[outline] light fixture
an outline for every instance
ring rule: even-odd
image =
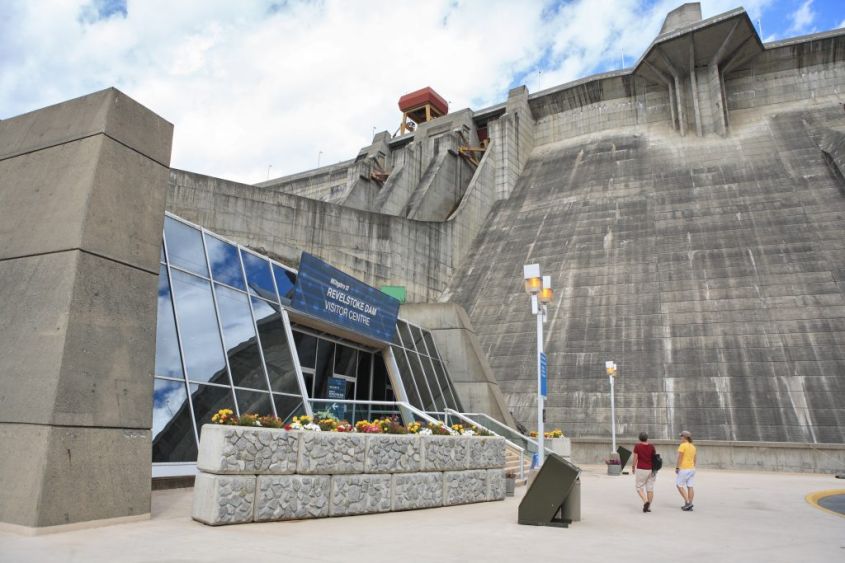
[[[546,305],[552,302],[554,294],[553,290],[551,286],[550,276],[542,276],[542,289],[540,289],[538,298],[541,304]]]

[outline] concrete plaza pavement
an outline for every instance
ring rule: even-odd
[[[381,560],[444,562],[491,561],[495,562],[564,560],[583,562],[633,561],[800,562],[845,561],[845,518],[817,509],[804,500],[813,491],[841,488],[842,482],[829,475],[698,470],[694,512],[682,512],[671,469],[659,472],[652,513],[643,514],[631,475],[615,477],[604,475],[604,466],[584,466],[582,476],[582,520],[567,528],[521,526],[516,523],[518,504],[526,488],[517,488],[516,497],[497,502],[416,511],[302,521],[238,525],[214,528],[191,521],[191,489],[154,491],[152,518],[147,521],[31,537],[0,531],[0,562],[153,562],[225,561],[366,562]]]

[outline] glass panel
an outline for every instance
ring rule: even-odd
[[[211,236],[206,233],[205,238],[206,245],[212,276],[214,280],[245,291],[246,290],[237,247],[231,244]]]
[[[246,251],[242,251],[243,262],[250,293],[254,294],[276,303],[277,299],[269,263],[268,261]]]
[[[216,284],[217,300],[225,347],[228,355],[233,384],[237,386],[263,390],[267,390],[267,382],[262,364],[247,295],[220,285]]]
[[[302,400],[299,396],[295,397],[286,395],[273,394],[273,398],[276,406],[277,416],[286,422],[290,422],[293,416],[298,416],[306,414]]]
[[[241,415],[248,413],[262,415],[273,415],[273,408],[271,404],[271,396],[269,392],[249,391],[235,388],[235,392],[238,402]]]
[[[422,402],[414,380],[414,378],[404,352],[403,348],[394,347],[393,351],[397,366],[403,382],[410,403],[416,407],[422,409]],[[375,395],[375,386],[374,393]]]
[[[393,334],[392,343],[401,346],[401,343],[399,339],[399,330],[394,330]],[[398,329],[399,325],[403,325],[405,324],[402,320],[397,320],[397,327]]]
[[[356,364],[357,350],[338,344],[335,349],[334,374],[339,375],[343,375],[351,377],[355,377],[356,373]]]
[[[359,352],[358,357],[357,380],[356,394],[355,398],[358,400],[370,400],[370,373],[373,354],[366,352]]]
[[[394,394],[392,390],[391,384],[383,358],[382,353],[376,353],[372,355],[373,362],[373,371],[372,400],[385,401],[395,401]],[[394,406],[386,406],[373,405],[370,411],[369,416],[374,418],[385,412],[393,412]],[[394,349],[394,354],[396,353],[396,349]]]
[[[160,262],[165,263],[166,263],[166,259],[164,249],[164,245],[163,242],[160,248]]]
[[[155,375],[183,378],[183,373],[172,306],[170,287],[165,266],[161,266],[159,275],[156,344]]]
[[[400,334],[402,345],[406,348],[413,349],[413,342],[408,325],[401,321],[398,325],[398,331],[396,331]]]
[[[418,327],[414,326],[409,326],[412,333],[413,341],[413,346],[407,344],[407,341],[406,346],[410,348],[413,347],[419,352],[425,354],[426,352],[424,343],[421,341],[423,340],[421,331]]]
[[[315,366],[316,351],[317,345],[317,337],[299,332],[293,330],[294,339],[300,364],[302,367],[309,368],[314,368]]]
[[[407,350],[408,358],[414,378],[424,406],[423,411],[437,410],[431,392],[427,384],[425,373],[421,366],[419,358],[415,351]]]
[[[430,357],[420,356],[420,360],[425,368],[430,387],[435,395],[435,401],[439,408],[451,405],[447,398],[449,391],[447,382],[441,378],[434,368],[432,359]]]
[[[190,384],[191,398],[197,427],[201,439],[202,424],[210,424],[212,416],[220,409],[230,409],[234,412],[236,411],[231,388],[208,385],[204,385]]]
[[[333,342],[319,339],[318,343],[316,367],[314,381],[314,387],[313,398],[326,398],[328,394],[328,378],[332,376],[334,348],[335,346]]]
[[[423,337],[426,348],[426,353],[430,356],[437,358],[437,354],[433,339],[429,331],[423,331]],[[422,353],[424,350],[418,350]]]
[[[229,384],[211,291],[210,282],[179,271],[172,271],[173,290],[188,379],[193,381]]]
[[[153,462],[192,462],[197,460],[197,446],[195,442],[193,425],[184,382],[166,380],[154,378],[152,444],[152,456]]]
[[[274,264],[272,264],[272,267],[280,298],[285,302],[289,303],[293,296],[296,278],[296,274]]]
[[[171,266],[177,266],[198,274],[208,277],[208,272],[205,255],[203,248],[201,231],[169,217],[165,217],[165,234],[169,260]]]
[[[271,390],[298,395],[301,393],[282,318],[273,306],[258,298],[251,297],[266,366],[269,377]]]
[[[451,381],[442,364],[439,360],[434,359],[433,362],[434,368],[440,378],[447,382],[448,386],[448,391],[446,391],[447,404],[448,404],[450,408],[454,409],[460,412],[463,410],[457,394]]]

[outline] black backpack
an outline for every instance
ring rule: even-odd
[[[652,455],[652,460],[651,458],[652,466],[652,472],[655,473],[661,469],[663,464],[661,456],[655,450]]]

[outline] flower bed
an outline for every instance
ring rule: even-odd
[[[284,520],[402,510],[503,499],[505,494],[504,472],[505,442],[503,438],[473,435],[440,435],[423,426],[400,434],[393,421],[385,424],[397,433],[387,434],[375,430],[374,425],[382,429],[383,421],[367,422],[365,430],[349,427],[339,431],[320,421],[296,420],[301,429],[268,428],[263,426],[235,426],[230,415],[221,423],[203,426],[198,459],[199,474],[195,483],[193,518],[203,523],[217,525],[256,521]]]

